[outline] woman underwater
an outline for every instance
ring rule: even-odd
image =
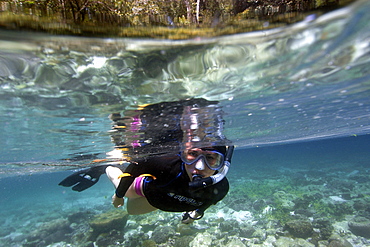
[[[221,132],[223,122],[219,110],[214,103],[200,99],[186,101],[163,103],[144,108],[137,112],[130,118],[115,115],[116,129],[120,131],[112,137],[117,146],[124,147],[131,146],[135,153],[146,153],[141,157],[129,159],[129,166],[113,165],[102,165],[79,171],[65,178],[59,185],[66,186],[73,186],[72,190],[83,191],[96,183],[101,175],[105,173],[114,185],[116,189],[111,201],[116,208],[124,205],[124,197],[127,197],[127,210],[129,214],[144,214],[158,209],[173,212],[184,212],[182,222],[188,223],[201,218],[207,208],[223,199],[229,191],[229,185],[226,175],[229,168],[234,147],[227,145],[218,145],[226,142]],[[166,149],[163,140],[172,147],[177,146],[172,143],[179,143],[179,139],[184,143],[182,151]],[[161,150],[160,154],[148,155],[148,145],[146,140],[151,140],[151,145],[158,153],[158,147],[167,150]],[[154,122],[156,126],[169,126],[170,118],[172,128],[166,129],[150,129]],[[163,116],[164,111],[167,117],[159,118],[155,116]],[[162,125],[160,121],[164,121],[167,123]],[[132,140],[139,136],[140,140]],[[163,141],[155,143],[155,139]],[[128,139],[130,145],[126,144]]]

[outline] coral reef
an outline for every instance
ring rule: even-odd
[[[364,217],[357,216],[350,220],[348,224],[351,231],[353,233],[356,235],[361,236],[366,238],[370,238],[370,220]]]
[[[122,209],[111,210],[111,205],[89,204],[89,208],[83,207],[72,207],[67,210],[51,210],[43,217],[35,213],[31,218],[23,217],[28,223],[22,228],[16,229],[9,224],[10,220],[3,221],[2,229],[14,229],[4,231],[0,237],[0,241],[6,246],[50,246],[103,247],[123,246],[127,247],[146,246],[202,247],[211,246],[249,246],[284,247],[289,246],[320,247],[349,247],[370,246],[370,185],[368,169],[357,168],[357,173],[336,168],[316,171],[294,169],[277,171],[274,175],[249,172],[245,177],[229,175],[231,190],[227,197],[216,205],[209,208],[203,218],[189,225],[181,224],[181,213],[172,213],[157,211],[143,215],[129,215]],[[88,201],[93,203],[95,197]],[[33,217],[36,222],[32,224]]]
[[[54,243],[62,241],[68,241],[69,239],[68,235],[73,232],[68,221],[69,220],[62,219],[56,219],[49,222],[43,224],[38,228],[32,231],[28,236],[22,246],[45,246]]]
[[[114,230],[118,230],[119,231],[123,230],[127,222],[128,216],[127,212],[120,210],[112,210],[95,216],[93,220],[89,222],[89,224],[93,230],[91,234],[91,238],[93,239],[100,235],[105,233],[109,233]]]
[[[151,238],[154,242],[159,244],[161,243],[165,243],[169,238],[174,236],[175,234],[175,230],[172,228],[168,226],[157,226],[153,232]]]
[[[284,229],[285,229],[295,238],[303,238],[305,239],[311,237],[313,233],[313,228],[312,223],[306,220],[292,220],[288,222],[285,225]]]

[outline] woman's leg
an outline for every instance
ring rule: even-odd
[[[127,207],[127,212],[132,215],[145,214],[158,209],[156,208],[149,204],[149,203],[145,197],[139,197],[135,198],[128,198]]]
[[[128,198],[127,205],[127,210],[129,214],[134,215],[143,214],[151,212],[158,209],[150,205],[146,198],[141,195],[137,194],[137,190],[136,185],[141,189],[142,185],[142,179],[140,184],[136,184],[136,179],[131,185],[124,196]],[[140,178],[135,178],[138,179]]]

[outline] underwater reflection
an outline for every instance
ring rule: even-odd
[[[119,158],[121,155],[125,160],[158,154],[178,152],[188,146],[218,146],[229,145],[230,141],[223,135],[223,112],[217,101],[208,101],[204,99],[191,99],[171,102],[165,102],[149,105],[144,105],[132,110],[128,110],[123,113],[111,113],[110,118],[113,122],[113,128],[110,132],[111,138],[115,146],[115,150],[109,153],[111,158]]]

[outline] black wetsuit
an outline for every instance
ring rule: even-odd
[[[185,169],[185,165],[181,160],[179,155],[172,155],[168,156],[156,156],[143,159],[137,162],[137,164],[131,164],[123,171],[132,175],[131,179],[127,178],[122,178],[117,190],[117,193],[124,195],[125,191],[132,182],[135,177],[144,174],[150,174],[156,178],[147,177],[144,181],[143,192],[148,201],[152,206],[164,211],[179,212],[198,210],[203,213],[208,207],[223,199],[228,192],[229,188],[229,184],[225,176],[220,182],[208,187],[195,190],[191,189],[189,186],[190,179]]]

